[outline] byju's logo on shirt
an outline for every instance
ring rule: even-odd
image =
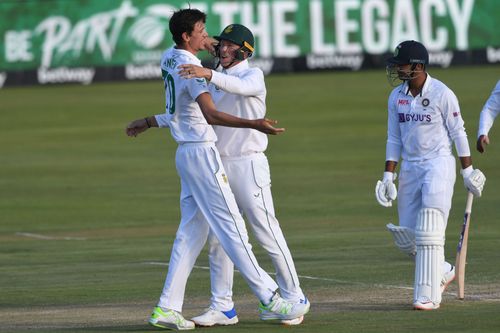
[[[407,122],[431,122],[432,119],[430,114],[412,114],[398,113],[400,123]]]

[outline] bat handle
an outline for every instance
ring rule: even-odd
[[[473,193],[469,191],[468,191],[466,204],[465,213],[466,213],[470,214],[472,209],[472,205],[474,197]]]

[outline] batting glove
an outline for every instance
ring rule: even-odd
[[[392,207],[392,201],[397,198],[397,190],[394,181],[397,177],[396,173],[390,172],[384,172],[384,175],[382,181],[377,181],[375,192],[376,198],[379,204],[385,207]]]
[[[484,174],[478,169],[473,169],[472,165],[460,171],[463,177],[464,181],[465,188],[472,193],[476,197],[480,197],[485,184],[486,178]]]

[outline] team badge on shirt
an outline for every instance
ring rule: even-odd
[[[426,98],[422,100],[422,105],[425,107],[427,107],[430,103],[429,99]]]

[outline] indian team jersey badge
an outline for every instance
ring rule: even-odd
[[[422,105],[425,107],[427,107],[430,103],[429,99],[426,98],[422,100]]]

